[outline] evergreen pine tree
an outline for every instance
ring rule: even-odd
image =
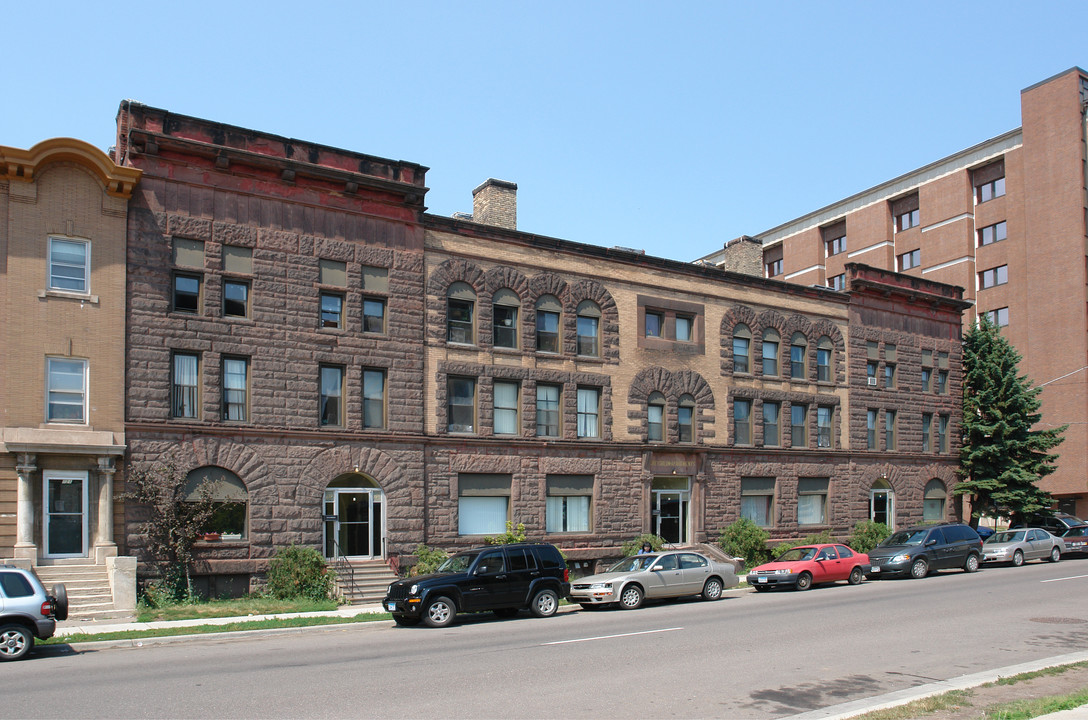
[[[1040,479],[1053,472],[1058,455],[1048,452],[1063,441],[1062,434],[1067,426],[1049,429],[1033,429],[1040,419],[1040,390],[1025,376],[1019,374],[1020,355],[991,322],[984,316],[968,330],[963,343],[963,438],[960,473],[963,479],[954,490],[955,495],[969,495],[972,506],[971,526],[977,526],[979,514],[1019,517],[1050,507],[1053,499],[1036,485]]]

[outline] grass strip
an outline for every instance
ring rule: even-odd
[[[854,720],[913,720],[935,712],[947,710],[957,710],[971,705],[972,690],[953,690],[894,707],[874,711],[858,716]]]
[[[1088,703],[1088,687],[1070,694],[1043,698],[1020,700],[1009,703],[997,705],[986,708],[985,717],[989,720],[1026,720],[1048,714],[1076,708]]]
[[[1015,676],[1011,676],[1007,678],[1000,678],[993,683],[988,683],[982,687],[992,685],[1012,685],[1039,677],[1060,675],[1069,670],[1085,668],[1088,667],[1088,661],[1046,668],[1036,671],[1025,672]]]
[[[137,607],[137,621],[144,622],[180,620],[227,617],[243,617],[249,615],[265,615],[287,613],[326,611],[335,610],[338,606],[334,600],[317,601],[304,599],[294,599],[282,600],[266,597],[252,596],[238,599],[224,600],[212,600],[203,602],[175,604],[157,608],[143,606]]]
[[[139,629],[101,633],[82,633],[63,636],[56,636],[36,643],[40,645],[56,645],[115,640],[125,640],[197,634],[212,634],[250,630],[289,628],[340,624],[385,621],[391,620],[389,613],[363,613],[355,616],[323,616],[244,621],[222,624]]]

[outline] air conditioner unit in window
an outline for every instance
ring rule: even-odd
[[[877,378],[873,377],[868,377],[868,385],[871,386],[876,386],[877,384]]]

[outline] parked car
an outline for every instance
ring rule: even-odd
[[[481,547],[456,553],[441,564],[436,573],[400,580],[389,585],[383,605],[398,625],[411,626],[422,622],[431,627],[444,627],[451,623],[458,612],[492,611],[502,616],[512,616],[522,609],[529,609],[534,616],[547,617],[556,614],[560,600],[570,592],[569,573],[564,559],[556,547],[543,543],[520,543],[507,545]]]
[[[1088,555],[1088,525],[1070,528],[1060,536],[1065,545],[1065,551],[1067,555]]]
[[[1008,530],[997,533],[983,543],[983,562],[1001,563],[1008,562],[1015,566],[1020,566],[1027,560],[1039,559],[1054,562],[1059,561],[1065,546],[1062,540],[1045,530],[1037,528],[1023,528],[1014,530]]]
[[[981,559],[983,542],[974,530],[962,523],[944,523],[935,525],[913,527],[895,532],[869,553],[871,567],[868,578],[902,575],[920,578],[940,569],[961,568],[967,572],[977,572]]]
[[[16,660],[25,657],[33,648],[35,638],[46,639],[54,635],[57,620],[65,620],[68,616],[68,602],[65,585],[61,584],[54,585],[51,593],[47,593],[39,579],[32,571],[9,565],[0,565],[0,661]]]
[[[813,585],[845,580],[852,585],[860,584],[871,568],[868,555],[855,552],[842,544],[818,544],[797,547],[786,551],[772,562],[754,568],[747,574],[747,583],[757,591],[764,591],[776,587],[785,587],[800,590],[806,590]]]
[[[623,609],[635,609],[641,606],[644,599],[671,598],[700,594],[705,600],[719,600],[724,589],[735,587],[739,582],[733,565],[718,562],[698,553],[687,551],[671,551],[631,556],[617,562],[604,573],[593,575],[579,579],[571,585],[570,600],[587,608],[614,604]]]
[[[1067,530],[1073,527],[1088,525],[1086,522],[1075,516],[1065,513],[1058,512],[1056,513],[1036,513],[1023,520],[1013,524],[1009,529],[1019,529],[1025,527],[1032,527],[1045,529],[1055,535],[1060,535]]]
[[[996,530],[987,526],[980,525],[974,529],[981,539],[985,542],[987,539],[995,534]]]

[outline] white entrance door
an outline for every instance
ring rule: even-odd
[[[384,535],[383,492],[373,488],[329,488],[325,494],[325,534],[326,556],[331,558],[340,556],[362,558],[382,557],[383,553],[382,542]]]
[[[678,478],[666,477],[653,479],[651,512],[653,517],[654,532],[670,544],[684,544],[688,542],[689,530],[690,482],[688,478]]]
[[[43,524],[44,556],[53,558],[72,557],[83,557],[87,556],[88,528],[87,510],[88,502],[88,474],[84,472],[56,471],[43,471],[43,493],[44,503]]]
[[[891,489],[883,488],[872,488],[870,494],[870,518],[873,522],[884,523],[889,529],[894,529],[894,495]]]

